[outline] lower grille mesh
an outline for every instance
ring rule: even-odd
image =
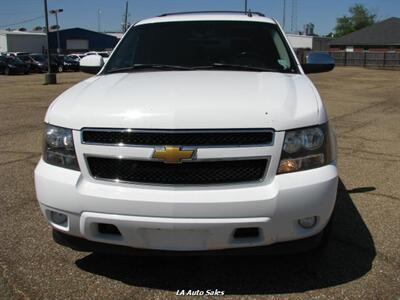
[[[262,179],[265,173],[267,165],[267,159],[220,161],[201,161],[185,162],[181,164],[167,164],[162,162],[120,159],[97,157],[88,157],[87,160],[89,169],[93,177],[97,179],[117,180],[127,182],[137,183],[160,184],[210,184],[235,183],[256,181]]]

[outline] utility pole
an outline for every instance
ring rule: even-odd
[[[293,33],[297,31],[297,0],[292,0],[292,8],[291,25],[291,32]]]
[[[128,29],[128,1],[126,1],[125,11],[124,20],[124,24],[123,29],[124,27],[124,31],[125,33]]]
[[[102,31],[101,30],[101,14],[102,12],[99,8],[97,12],[98,14],[97,18],[98,26],[98,32]]]
[[[245,13],[247,13],[248,9],[248,0],[245,0]]]
[[[45,75],[45,84],[56,84],[57,82],[56,74],[55,73],[51,73],[51,61],[50,57],[51,51],[50,52],[49,32],[48,12],[47,0],[44,0],[44,8],[45,18],[46,28],[47,48],[47,55],[48,71]]]
[[[283,23],[282,25],[284,30],[285,30],[286,22],[286,0],[283,0]]]
[[[54,10],[50,10],[50,13],[55,15],[56,20],[57,32],[57,53],[59,54],[61,53],[60,42],[59,29],[58,14],[64,11],[62,10],[64,9],[52,9]]]

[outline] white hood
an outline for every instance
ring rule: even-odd
[[[92,77],[72,87],[57,98],[50,107],[46,116],[47,123],[68,128],[79,129],[86,127],[152,129],[195,129],[218,128],[272,128],[276,130],[283,130],[308,126],[326,122],[326,116],[317,93],[310,80],[305,75],[232,71],[156,71],[148,72],[122,73]]]

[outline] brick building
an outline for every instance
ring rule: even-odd
[[[349,34],[337,39],[330,41],[330,51],[362,52],[395,52],[400,53],[400,18],[393,17]]]

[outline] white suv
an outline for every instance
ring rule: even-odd
[[[35,171],[35,182],[38,201],[45,217],[52,227],[55,241],[70,248],[86,251],[140,251],[144,249],[176,251],[245,250],[301,251],[314,247],[322,240],[334,208],[338,181],[336,162],[336,142],[322,101],[316,89],[305,73],[329,71],[334,67],[332,59],[323,53],[310,54],[308,64],[300,65],[277,21],[256,13],[209,13],[168,14],[139,22],[129,29],[105,65],[101,56],[88,56],[81,60],[81,68],[97,75],[79,83],[62,94],[50,105],[45,119],[43,155]]]

